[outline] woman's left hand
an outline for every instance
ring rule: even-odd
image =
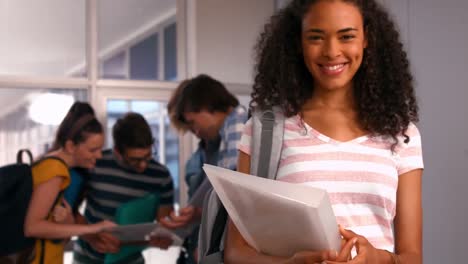
[[[52,213],[52,215],[54,222],[58,223],[69,224],[74,224],[74,218],[71,206],[68,203],[64,198],[62,198],[62,202],[54,207],[54,209]]]
[[[353,264],[366,264],[381,263],[381,259],[379,258],[380,254],[378,249],[374,248],[370,242],[364,237],[357,234],[350,230],[347,230],[340,226],[340,233],[346,241],[350,241],[356,238],[356,243],[355,243],[357,254],[354,258],[344,263],[348,263]],[[340,262],[328,261],[325,263],[334,264],[342,263],[344,262]],[[341,255],[348,252],[342,252],[338,255]]]

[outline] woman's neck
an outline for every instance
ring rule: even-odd
[[[324,109],[346,111],[354,111],[355,109],[354,97],[352,93],[352,89],[327,90],[325,89],[315,89],[313,94],[310,99],[307,100],[303,107],[303,111],[310,109]]]
[[[75,166],[74,160],[73,160],[72,156],[64,151],[63,148],[60,148],[60,149],[50,152],[45,155],[45,157],[51,157],[49,156],[56,157],[57,157],[63,160],[70,168]]]

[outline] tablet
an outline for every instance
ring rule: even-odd
[[[157,212],[159,205],[159,193],[152,193],[139,198],[134,199],[121,205],[117,208],[114,220],[120,226],[116,229],[116,233],[112,232],[124,242],[144,241],[148,234],[147,231],[151,230],[153,223],[156,218]],[[105,264],[117,263],[145,249],[148,246],[127,245],[121,247],[119,253],[110,254],[106,254],[105,259]],[[135,231],[135,234],[131,234],[131,231]],[[135,225],[136,224],[142,224],[145,223],[144,225]],[[129,225],[133,225],[135,226],[127,226]]]

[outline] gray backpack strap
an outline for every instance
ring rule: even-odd
[[[252,116],[252,122],[251,155],[251,166],[250,173],[264,178],[275,179],[278,168],[281,155],[282,146],[284,131],[284,116],[280,108],[275,108],[263,111],[254,112]]]
[[[213,188],[206,195],[204,204],[203,204],[201,224],[199,233],[198,254],[200,259],[199,264],[216,264],[223,263],[224,251],[221,247],[222,241],[218,241],[217,245],[213,240],[218,239],[223,239],[226,219],[227,218],[227,214],[218,197]],[[222,227],[217,222],[224,220]],[[220,234],[222,237],[218,238]]]
[[[252,134],[251,145],[252,149],[251,156],[251,174],[275,180],[281,154],[284,130],[284,116],[279,108],[274,108],[270,110],[255,112],[252,116]],[[205,199],[199,235],[198,251],[200,260],[199,264],[216,264],[224,262],[224,237],[226,233],[226,225],[227,213],[213,189],[207,195]]]

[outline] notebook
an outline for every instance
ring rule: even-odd
[[[152,193],[147,195],[140,198],[135,199],[121,205],[117,208],[116,213],[114,220],[116,224],[123,225],[131,225],[145,223],[151,223],[156,219],[157,212],[159,205],[159,195],[156,193]],[[139,252],[145,249],[147,246],[128,245],[124,246],[121,246],[119,253],[106,254],[105,259],[105,264],[109,264],[114,263],[125,260],[127,258],[134,255]]]

